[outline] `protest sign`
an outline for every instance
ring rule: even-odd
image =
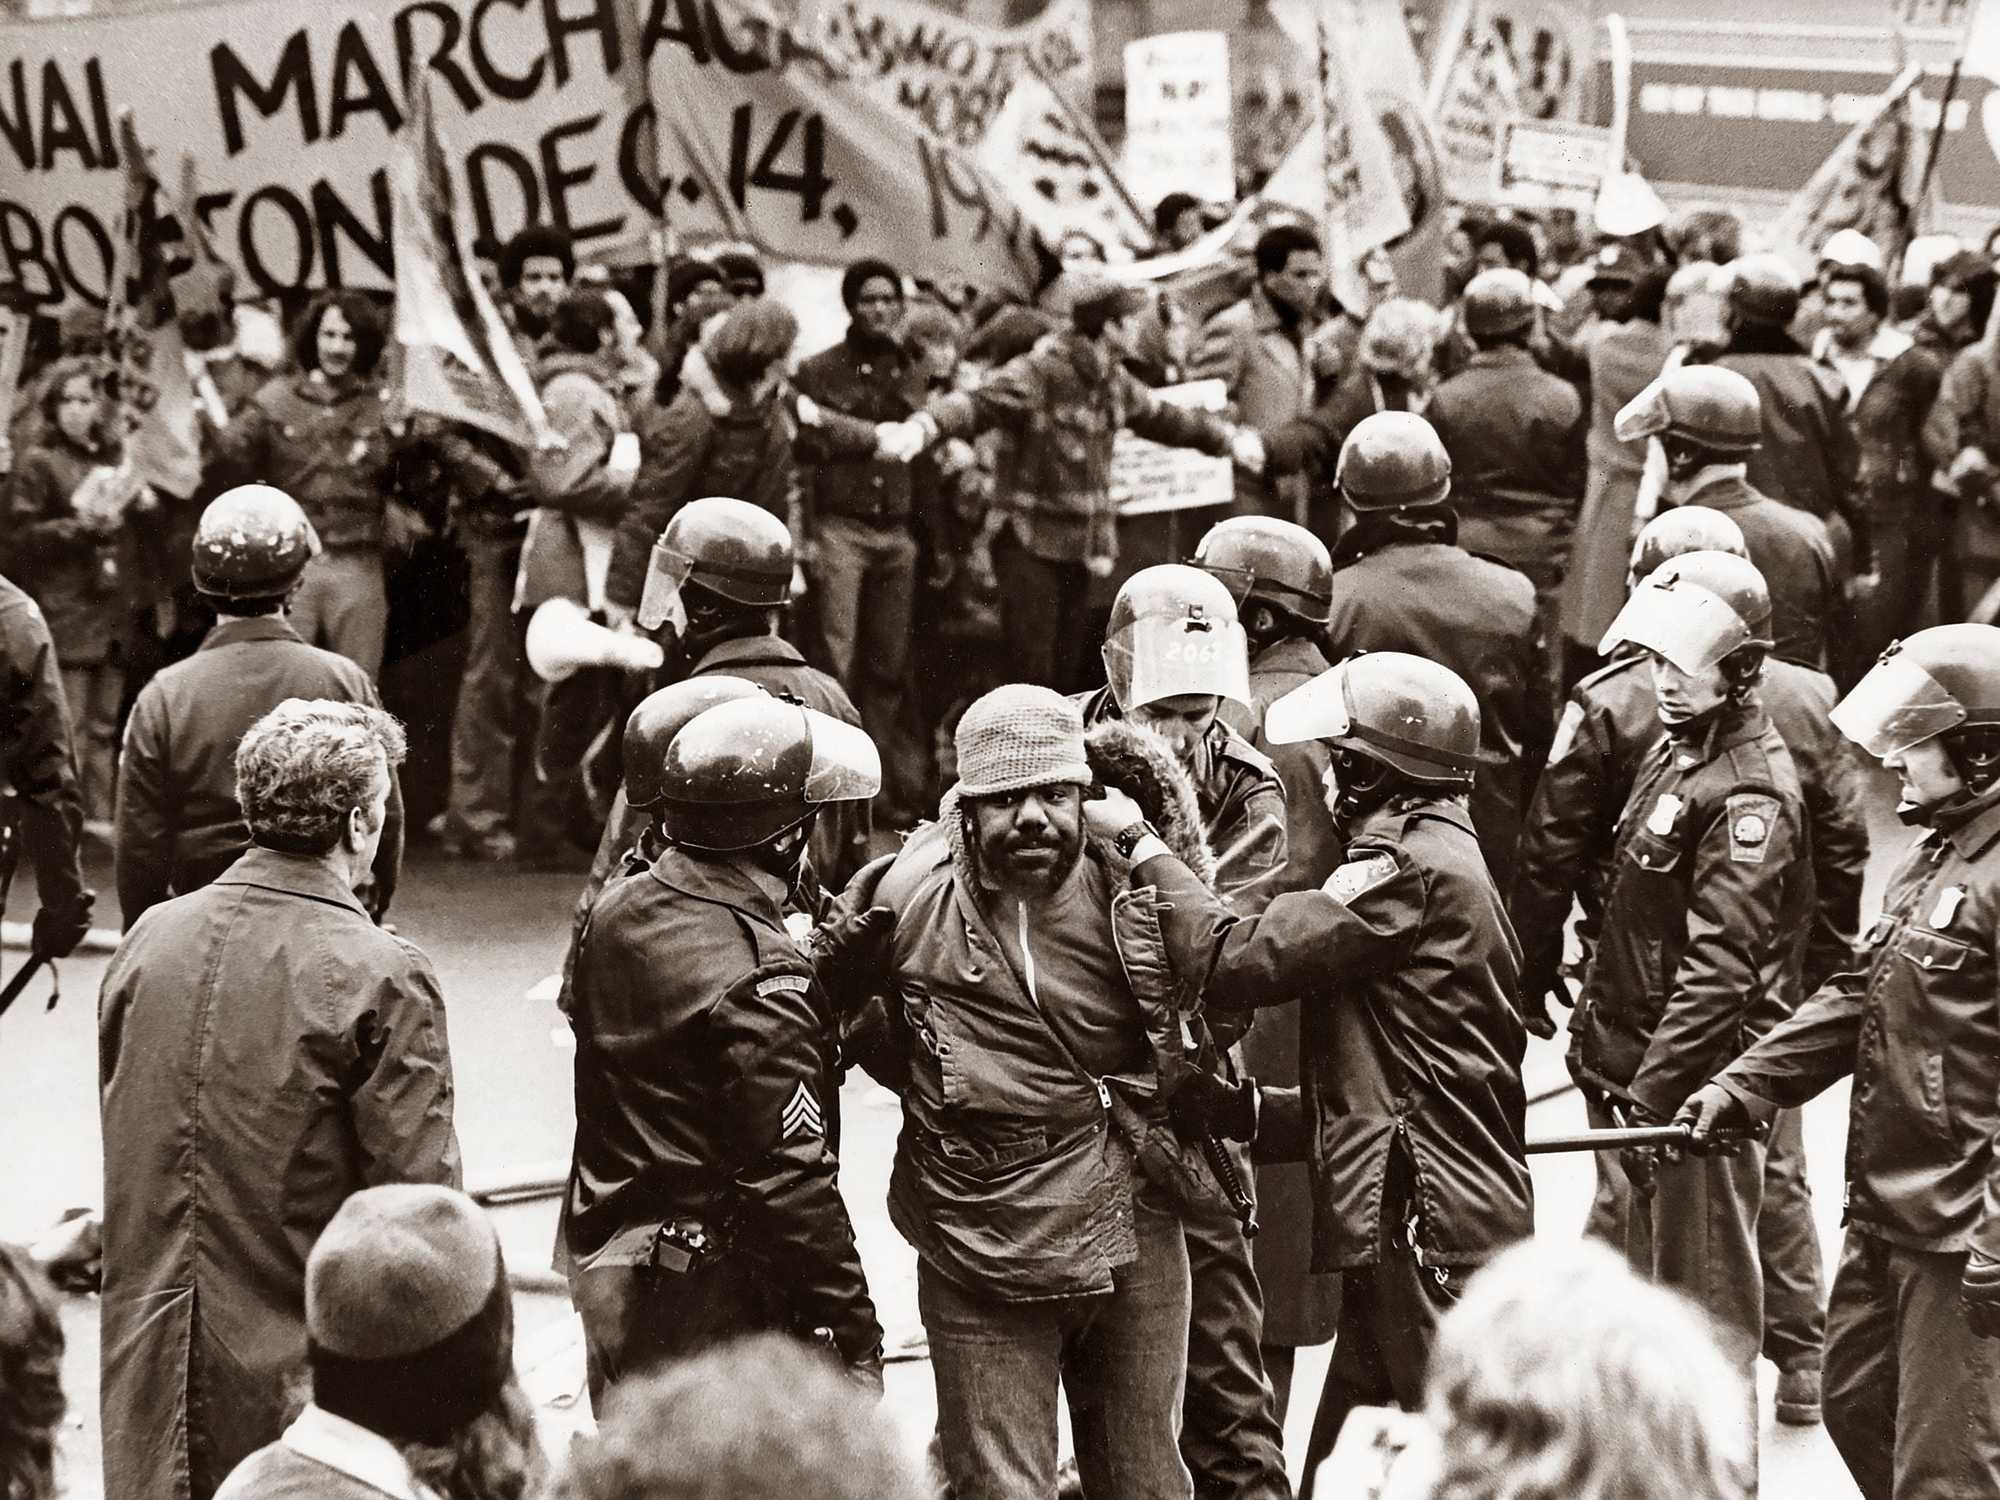
[[[1431,87],[1430,104],[1445,184],[1452,197],[1466,203],[1481,203],[1493,194],[1500,138],[1508,122],[1524,117],[1518,79],[1508,49],[1482,2],[1468,6],[1459,35],[1449,40]]]
[[[1179,32],[1144,38],[1127,44],[1124,55],[1126,94],[1125,180],[1141,204],[1152,204],[1176,189],[1212,201],[1229,202],[1236,196],[1232,146],[1232,101],[1228,38],[1221,32]]]
[[[1010,198],[1052,243],[1069,229],[1086,230],[1104,242],[1142,249],[1151,245],[1150,225],[1109,166],[1110,152],[1085,119],[1034,71],[1019,77],[975,158],[994,177]]]
[[[1570,207],[1587,213],[1594,206],[1602,181],[1616,164],[1611,159],[1612,145],[1608,128],[1557,121],[1505,121],[1495,162],[1494,195],[1500,202],[1529,207]]]
[[[1115,438],[1107,491],[1121,516],[1126,517],[1231,503],[1234,496],[1234,477],[1230,458],[1209,456],[1193,449],[1167,447],[1122,430]],[[1162,387],[1153,392],[1160,399],[1181,407],[1220,413],[1226,403],[1226,386],[1218,378]]]
[[[557,224],[588,254],[650,234],[658,219],[649,110],[625,66],[635,31],[650,59],[651,99],[673,104],[678,120],[657,159],[675,223],[691,232],[750,224],[757,242],[842,260],[899,241],[886,226],[914,231],[921,262],[956,258],[955,275],[1019,291],[1032,285],[1031,230],[957,149],[932,141],[837,75],[807,40],[728,0],[605,0],[561,6],[505,0],[324,0],[309,7],[228,0],[136,14],[0,25],[0,282],[46,310],[76,300],[105,305],[122,193],[115,113],[130,107],[142,132],[191,152],[203,171],[198,210],[249,292],[273,294],[328,285],[387,288],[393,280],[389,146],[407,111],[402,81],[415,66],[435,73],[439,124],[455,146],[451,167],[477,252],[487,254],[529,221]],[[168,244],[183,231],[171,215],[150,230]]]

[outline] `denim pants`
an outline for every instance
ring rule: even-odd
[[[123,662],[116,656],[80,665],[62,665],[60,671],[87,820],[110,819],[114,810],[119,744],[119,711],[125,683]]]
[[[817,610],[827,670],[848,690],[882,756],[888,802],[913,809],[917,806],[912,763],[921,752],[909,742],[901,722],[909,672],[917,545],[904,524],[876,525],[833,515],[820,522],[815,531]]]
[[[1190,1500],[1192,1485],[1178,1450],[1190,1302],[1188,1261],[1180,1221],[1140,1206],[1135,1211],[1140,1257],[1117,1272],[1111,1293],[1027,1302],[996,1300],[946,1279],[920,1260],[917,1299],[929,1342],[937,1392],[939,1450],[954,1500],[1050,1500],[1057,1490],[1058,1385],[1067,1396],[1082,1487],[1091,1500]]]
[[[1849,1226],[1836,1272],[1828,1317],[1824,1397],[1825,1428],[1866,1500],[1942,1500],[2000,1494],[2000,1341],[1978,1338],[1970,1328],[1957,1298],[1966,1255],[1909,1250]]]
[[[520,633],[511,609],[521,550],[521,538],[466,531],[461,535],[468,563],[469,618],[467,628],[467,653],[452,723],[449,822],[456,834],[469,839],[489,839],[509,831],[514,811],[516,725],[526,714],[522,679],[525,669]]]
[[[388,604],[382,555],[378,545],[325,551],[307,565],[288,609],[291,626],[305,642],[340,654],[361,665],[373,681],[380,678],[386,641]]]
[[[1011,679],[1048,687],[1064,693],[1082,690],[1092,682],[1096,673],[1083,664],[1090,634],[1087,628],[1091,579],[1084,563],[1049,561],[1028,550],[1010,529],[992,542],[992,559],[999,592],[1002,632]]]
[[[1291,1500],[1284,1459],[1281,1419],[1262,1351],[1263,1301],[1248,1241],[1236,1216],[1219,1207],[1189,1216],[1184,1228],[1191,1278],[1191,1317],[1188,1334],[1187,1379],[1180,1447],[1200,1500]],[[1246,1187],[1254,1181],[1246,1153],[1229,1145]]]

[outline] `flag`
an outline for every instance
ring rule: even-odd
[[[1442,299],[1448,191],[1444,182],[1427,99],[1425,77],[1412,40],[1401,0],[1347,0],[1356,56],[1366,60],[1367,98],[1390,151],[1393,172],[1408,228],[1386,246],[1401,294],[1435,302]]]
[[[650,38],[650,93],[658,113],[660,162],[680,228],[748,242],[773,258],[840,266],[862,257],[880,257],[915,277],[946,283],[968,282],[1028,297],[1044,282],[1054,262],[1033,223],[994,176],[960,151],[926,134],[907,112],[881,103],[830,67],[812,39],[770,18],[749,0],[712,0],[702,9],[720,35],[757,38],[755,59],[727,58],[663,35]]]
[[[398,403],[407,411],[425,411],[484,430],[520,447],[534,449],[548,441],[549,428],[532,379],[506,325],[476,272],[464,220],[455,210],[455,191],[434,113],[429,69],[413,73],[408,118],[393,142],[389,166],[396,281],[395,339],[402,352]]]
[[[1524,117],[1519,81],[1510,54],[1483,0],[1467,0],[1455,18],[1456,36],[1448,35],[1429,93],[1428,112],[1434,123],[1443,180],[1451,196],[1473,204],[1490,200],[1495,188],[1495,159],[1507,122]]]
[[[1069,229],[1084,229],[1105,243],[1121,243],[1137,249],[1149,248],[1152,238],[1149,226],[1109,164],[1110,152],[1086,120],[1032,67],[1017,77],[973,159],[995,178],[1038,229],[1052,241]]]
[[[166,195],[140,139],[130,110],[118,116],[120,149],[125,169],[125,205],[114,259],[106,321],[109,386],[123,440],[118,504],[129,504],[143,485],[183,499],[193,494],[201,478],[201,461],[194,396],[177,319],[168,257],[170,240],[179,230],[166,212]]]
[[[1898,265],[1911,238],[1921,230],[1925,206],[1918,201],[1929,137],[1915,122],[1912,105],[1922,76],[1922,67],[1911,63],[1898,74],[1867,115],[1829,155],[1777,219],[1770,236],[1773,245],[1787,250],[1803,268],[1815,266],[1819,249],[1834,232],[1852,227],[1867,236],[1882,250],[1885,265]]]
[[[1318,184],[1302,184],[1301,198],[1317,190],[1318,202],[1299,201],[1300,208],[1324,207],[1328,260],[1343,266],[1356,265],[1365,253],[1406,233],[1412,225],[1397,177],[1393,154],[1364,82],[1381,62],[1362,49],[1353,0],[1323,0],[1316,17],[1321,82],[1316,127],[1320,175]],[[1313,162],[1296,148],[1280,164],[1263,191],[1268,199],[1289,202],[1300,169],[1310,170]]]

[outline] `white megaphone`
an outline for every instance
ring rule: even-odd
[[[548,683],[562,682],[581,669],[607,666],[635,672],[655,670],[664,663],[663,649],[652,639],[618,633],[590,619],[582,605],[566,596],[547,600],[536,608],[527,628],[525,646],[528,663],[537,676]]]

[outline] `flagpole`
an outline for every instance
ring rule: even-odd
[[[1964,50],[1954,60],[1948,77],[1939,112],[1939,118],[1934,128],[1916,195],[1916,202],[1910,206],[1911,212],[1916,212],[1925,200],[1939,158],[1949,110],[1955,98],[1965,61]]]

